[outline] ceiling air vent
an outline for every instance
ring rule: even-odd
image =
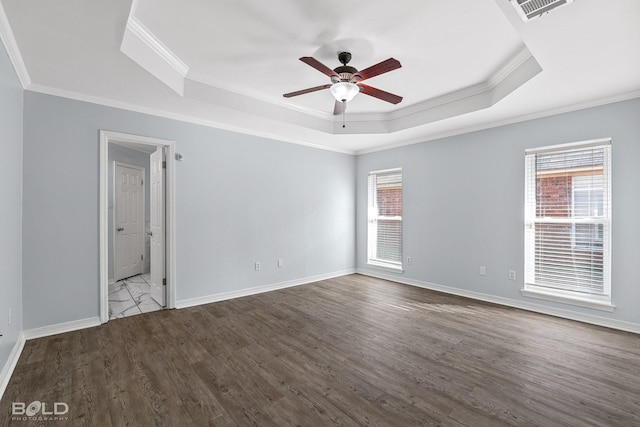
[[[574,0],[511,0],[512,3],[517,11],[524,21],[528,21],[538,17],[556,8],[573,3]]]

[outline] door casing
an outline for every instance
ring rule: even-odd
[[[151,287],[150,296],[160,305],[166,307],[166,287],[163,283],[165,276],[165,271],[164,266],[165,262],[164,243],[165,239],[164,212],[165,208],[164,199],[165,175],[163,166],[164,158],[164,149],[158,148],[155,152],[150,154],[150,177],[149,181],[150,195],[150,204],[149,208],[150,218],[150,279],[149,283]]]
[[[99,302],[99,314],[101,323],[105,323],[109,320],[108,297],[108,255],[109,251],[108,242],[109,225],[108,220],[108,173],[109,169],[108,158],[108,148],[110,143],[125,144],[139,144],[164,147],[166,155],[165,218],[165,231],[166,277],[167,281],[166,290],[166,308],[175,308],[176,293],[175,284],[175,154],[175,141],[121,133],[104,130],[100,130],[100,168],[99,211]]]

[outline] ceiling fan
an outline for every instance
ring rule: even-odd
[[[326,89],[330,89],[331,94],[336,98],[333,115],[343,114],[346,109],[346,103],[350,101],[360,92],[393,104],[397,104],[402,101],[403,97],[361,83],[362,81],[387,72],[400,68],[401,64],[398,60],[391,58],[359,71],[355,68],[347,65],[350,61],[352,56],[350,52],[340,52],[337,57],[342,64],[333,70],[312,57],[304,57],[298,58],[303,62],[309,65],[331,78],[331,84],[327,84],[284,94],[283,96],[287,98]]]

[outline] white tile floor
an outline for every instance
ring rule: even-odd
[[[149,274],[143,274],[125,279],[109,285],[109,313],[110,319],[120,318],[138,314],[161,310],[161,306],[153,300],[150,294]]]

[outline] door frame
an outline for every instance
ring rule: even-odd
[[[156,148],[156,150],[149,154],[149,178],[148,182],[149,194],[149,231],[148,235],[149,243],[149,283],[150,287],[149,295],[154,301],[163,307],[167,307],[167,295],[165,281],[165,266],[166,262],[165,239],[166,241],[165,231],[166,227],[165,222],[165,201],[166,173],[162,163],[166,161],[166,155],[165,150]],[[160,192],[156,191],[160,187]]]
[[[112,230],[113,242],[113,247],[111,253],[113,264],[114,281],[116,281],[115,275],[117,255],[116,246],[117,248],[116,240],[117,234],[115,225],[117,224],[116,219],[117,193],[117,181],[118,177],[117,174],[118,166],[124,167],[140,171],[142,172],[142,178],[144,182],[146,169],[143,167],[122,162],[114,161],[113,170],[113,207],[114,211],[113,218],[114,226]],[[142,207],[141,211],[142,219],[142,230],[139,239],[141,242],[140,250],[145,251],[145,222],[146,208],[145,198],[146,192],[145,185],[142,185],[142,197],[141,201]],[[143,267],[144,263],[140,266]]]
[[[175,141],[102,130],[100,130],[100,168],[99,215],[99,262],[100,266],[99,273],[99,311],[101,323],[105,323],[109,320],[108,297],[108,235],[109,231],[108,216],[108,173],[109,169],[108,158],[108,148],[110,143],[152,145],[166,150],[165,221],[165,235],[166,277],[167,281],[166,290],[166,309],[175,309],[176,294],[175,277],[175,185]]]

